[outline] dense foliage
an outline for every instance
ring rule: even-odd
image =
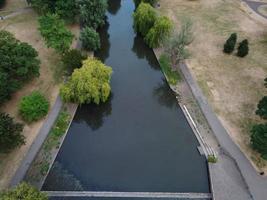
[[[168,83],[172,85],[176,85],[177,83],[181,78],[179,73],[171,67],[171,63],[169,57],[167,55],[163,54],[162,54],[159,59],[159,63],[161,68],[163,72],[167,78]]]
[[[138,6],[141,2],[148,3],[153,6],[160,0],[134,0],[135,5]]]
[[[228,39],[227,40],[225,44],[224,45],[224,53],[228,53],[229,54],[233,52],[234,51],[237,39],[237,35],[236,33],[232,33]]]
[[[150,29],[145,38],[145,40],[149,47],[154,48],[156,48],[160,46],[160,44],[161,44],[168,39],[171,33],[172,29],[172,24],[170,20],[167,17],[163,16],[158,18],[157,19],[153,27]]]
[[[251,131],[252,132],[251,139],[252,147],[260,153],[264,159],[267,159],[267,124],[256,124],[258,125],[254,125]]]
[[[154,26],[155,23],[157,18],[157,14],[154,8],[150,5],[142,2],[138,7],[136,11],[135,11],[133,15],[134,21],[134,27],[135,31],[140,33],[141,35],[145,37],[148,33],[150,29]]]
[[[0,113],[0,152],[7,152],[25,143],[25,138],[21,133],[23,129],[23,125],[18,123],[14,122],[13,118],[9,116],[10,115],[4,113]]]
[[[56,1],[52,0],[27,0],[28,3],[31,4],[34,9],[38,12],[42,14],[48,13],[49,12],[54,12],[55,4]]]
[[[244,56],[248,55],[249,52],[248,41],[247,39],[243,40],[239,45],[237,55],[237,56],[242,57],[246,57]]]
[[[0,8],[5,4],[5,0],[0,0]]]
[[[107,0],[78,0],[78,3],[80,11],[80,19],[83,24],[87,26],[91,27],[95,29],[104,25],[105,23],[105,15],[107,8]]]
[[[266,119],[267,119],[267,96],[264,96],[259,102],[257,106],[256,114],[260,116],[261,118]]]
[[[35,91],[30,94],[30,95],[23,97],[19,105],[19,110],[20,114],[25,121],[30,122],[38,120],[42,118],[47,115],[49,108],[49,103],[46,99],[40,92],[36,91]]]
[[[46,14],[48,15],[41,16],[39,19],[39,30],[44,39],[47,46],[53,48],[57,51],[61,53],[63,53],[67,51],[72,43],[73,37],[74,37],[72,33],[65,27],[65,24],[63,20],[61,20],[57,14]]]
[[[87,26],[81,32],[80,40],[81,40],[83,48],[87,50],[94,51],[98,50],[100,47],[100,37],[98,33],[93,29]]]
[[[69,72],[67,73],[72,73],[74,69],[79,68],[82,66],[82,61],[86,59],[86,56],[82,54],[82,52],[76,49],[71,49],[62,56],[62,61],[66,70]]]
[[[8,191],[6,191],[0,194],[0,199],[3,200],[48,200],[48,197],[43,193],[39,191],[35,188],[25,183],[22,183],[15,188]]]
[[[39,76],[40,61],[39,60],[37,51],[33,47],[26,43],[21,42],[15,39],[13,35],[6,31],[0,31],[0,91],[0,104],[9,99],[10,99],[12,93],[16,91],[23,86],[24,83],[30,80],[35,77]]]
[[[100,61],[94,58],[89,58],[83,62],[82,68],[74,70],[74,71],[69,81],[65,85],[61,86],[60,90],[60,94],[64,102],[73,102],[81,104],[88,103],[94,103],[99,104],[100,102],[104,102],[108,99],[111,90],[110,86],[110,82],[112,70],[110,67],[106,66]]]

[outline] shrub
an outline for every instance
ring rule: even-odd
[[[225,44],[224,45],[224,53],[228,53],[229,54],[233,52],[234,51],[237,39],[237,35],[236,33],[232,33],[228,39],[227,40]]]
[[[0,199],[3,200],[48,200],[48,198],[45,194],[45,193],[40,192],[39,190],[25,183],[22,183],[15,188],[8,191],[6,191],[0,194]]]
[[[45,14],[49,12],[54,12],[55,5],[55,1],[49,0],[27,0],[28,3],[32,5],[32,6],[37,12],[41,14]]]
[[[98,33],[93,29],[89,27],[85,27],[81,32],[80,40],[82,41],[82,45],[86,50],[95,51],[99,49],[100,47],[100,38]]]
[[[79,0],[78,3],[80,10],[80,16],[81,22],[85,25],[93,28],[96,29],[99,27],[103,26],[105,23],[105,15],[107,8],[107,0]]]
[[[181,79],[180,74],[176,71],[172,70],[171,64],[170,60],[167,55],[163,54],[162,54],[159,59],[160,66],[163,72],[166,76],[168,81],[171,85],[176,85],[179,80]]]
[[[152,6],[153,6],[160,0],[134,0],[134,2],[136,6],[137,7],[141,2],[148,3]]]
[[[248,43],[248,39],[247,41],[246,39],[242,41],[239,45],[237,55],[239,57],[246,57],[244,56],[248,55],[249,51]]]
[[[38,21],[39,21],[39,30],[41,34],[45,41],[46,45],[50,48],[50,47],[54,48],[57,52],[63,53],[67,51],[72,43],[73,37],[74,37],[72,33],[65,27],[65,24],[63,20],[59,18],[60,17],[56,14],[46,14],[48,15],[41,16]]]
[[[39,60],[37,51],[33,47],[26,43],[21,42],[14,38],[14,37],[11,33],[2,30],[0,33],[0,87],[0,104],[4,102],[10,98],[12,93],[13,93],[19,89],[27,82],[31,80],[35,77],[39,76],[40,61]]]
[[[264,96],[259,102],[257,106],[256,115],[257,115],[264,119],[267,119],[267,96]]]
[[[60,18],[64,19],[66,22],[73,23],[75,22],[76,16],[77,15],[79,11],[78,6],[76,0],[57,0],[55,3],[55,13],[60,16]]]
[[[254,125],[251,131],[252,135],[251,136],[251,141],[252,147],[260,153],[264,159],[267,159],[267,124],[256,124],[258,125]]]
[[[74,71],[69,81],[65,85],[61,86],[60,90],[60,94],[64,102],[73,102],[81,104],[86,103],[90,103],[92,102],[98,104],[101,102],[105,102],[108,98],[110,94],[110,81],[112,70],[111,68],[106,66],[100,61],[94,58],[89,58],[83,62],[82,68],[74,70]]]
[[[23,125],[19,123],[15,123],[13,118],[9,116],[10,115],[4,113],[0,113],[0,152],[7,152],[15,148],[20,146],[25,143],[25,138],[21,133],[23,129]]]
[[[134,27],[135,31],[140,33],[141,35],[145,37],[149,31],[154,25],[155,22],[157,18],[157,14],[154,8],[150,5],[142,2],[138,7],[136,11],[135,11],[133,15],[134,21]]]
[[[45,97],[39,92],[38,91],[34,91],[29,95],[22,98],[19,105],[19,110],[20,114],[25,121],[30,122],[36,121],[42,118],[47,115],[49,108],[49,103]]]
[[[212,155],[209,155],[208,158],[208,162],[211,163],[217,163],[218,160],[216,156]]]
[[[82,61],[86,59],[86,56],[82,54],[82,52],[76,49],[71,49],[63,55],[62,60],[62,61],[64,64],[65,69],[69,72],[67,73],[72,73],[74,69],[79,68],[82,66]]]
[[[172,28],[172,24],[170,20],[167,17],[163,16],[164,17],[159,17],[156,21],[154,25],[149,31],[145,38],[146,43],[147,43],[150,48],[156,48],[158,47],[170,36]]]

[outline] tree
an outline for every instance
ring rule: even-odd
[[[15,188],[8,191],[6,191],[0,194],[0,199],[3,200],[48,200],[48,197],[43,193],[39,191],[35,188],[25,183],[22,183]]]
[[[80,18],[82,23],[86,26],[92,27],[92,28],[96,29],[104,25],[105,23],[105,15],[107,8],[107,0],[78,0],[78,4],[80,9]]]
[[[100,47],[100,37],[98,33],[93,29],[87,26],[81,32],[80,40],[82,41],[82,45],[84,49],[92,51],[95,51],[99,49]]]
[[[41,14],[45,14],[49,12],[52,13],[54,12],[55,4],[56,1],[52,0],[27,0],[28,4],[31,4],[32,6],[37,12]]]
[[[156,48],[158,47],[170,36],[172,28],[172,24],[168,17],[162,16],[164,17],[159,17],[156,21],[154,25],[149,31],[145,38],[146,43],[147,43],[150,48]]]
[[[228,39],[227,40],[225,44],[224,45],[224,53],[228,53],[229,54],[233,52],[234,51],[237,39],[237,35],[236,33],[232,33]]]
[[[133,15],[134,21],[134,27],[135,31],[140,33],[141,35],[145,37],[149,31],[154,25],[156,21],[157,17],[157,15],[156,11],[150,4],[144,3],[142,1]]]
[[[165,45],[165,49],[171,60],[173,68],[174,67],[180,62],[188,58],[190,54],[186,48],[186,46],[190,44],[193,40],[192,25],[192,21],[189,19],[185,19],[182,23],[181,29],[179,32],[179,33],[174,34],[171,38],[167,40]]]
[[[69,81],[65,85],[61,86],[60,90],[60,94],[64,102],[73,102],[81,104],[88,103],[92,102],[98,104],[101,102],[105,102],[108,98],[111,90],[110,86],[110,82],[112,70],[111,68],[105,65],[100,61],[94,58],[88,58],[83,62],[83,66],[79,69],[75,69]]]
[[[65,69],[69,72],[67,73],[72,73],[74,69],[79,68],[82,66],[82,61],[86,59],[86,56],[81,53],[82,52],[76,49],[71,49],[63,55],[62,60],[62,61],[64,64]]]
[[[30,94],[31,95],[25,96],[24,96],[20,102],[19,106],[19,110],[20,114],[25,121],[30,122],[36,121],[42,118],[47,115],[49,108],[49,103],[47,99],[39,92],[37,91],[35,91]]]
[[[265,78],[264,81],[264,85],[267,89],[267,78]]]
[[[242,41],[239,45],[237,55],[239,57],[244,57],[249,53],[248,40],[246,39]]]
[[[23,129],[23,125],[19,123],[15,123],[12,117],[11,118],[8,114],[2,113],[0,113],[0,152],[8,152],[13,149],[22,145],[25,143],[25,138],[21,133]]]
[[[0,8],[5,4],[5,0],[0,0]]]
[[[260,153],[264,159],[267,159],[267,124],[256,124],[258,125],[254,125],[251,131],[252,135],[251,136],[251,141],[252,147]]]
[[[134,0],[134,2],[136,6],[137,7],[141,2],[148,3],[152,6],[153,6],[160,0]]]
[[[61,20],[57,14],[46,14],[48,15],[41,16],[38,21],[39,21],[39,30],[41,34],[45,41],[46,45],[50,48],[50,47],[54,48],[57,52],[63,53],[67,51],[72,43],[73,37],[74,37],[72,33],[65,27],[65,24],[63,20]]]
[[[39,76],[40,61],[39,60],[37,51],[33,47],[26,43],[21,42],[14,38],[14,37],[11,33],[2,30],[0,33],[0,87],[0,104],[9,99],[10,99],[12,93],[13,93],[19,89],[27,82],[31,80],[35,77]]]
[[[267,119],[267,96],[264,96],[259,102],[257,106],[256,115],[259,115],[261,118],[266,119]]]
[[[78,7],[78,3],[77,5],[76,0],[57,0],[55,3],[55,13],[59,15],[59,17],[65,20],[66,22],[73,23],[75,22],[76,15],[77,15],[79,11]]]

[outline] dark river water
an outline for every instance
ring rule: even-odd
[[[108,102],[100,105],[83,105],[78,109],[69,131],[43,186],[43,190],[60,190],[113,191],[168,192],[209,192],[207,165],[204,157],[199,155],[197,148],[198,143],[172,92],[169,88],[161,71],[153,51],[147,47],[142,39],[134,33],[132,14],[134,10],[133,0],[110,0],[110,6],[107,13],[107,25],[100,30],[102,41],[102,49],[95,55],[114,69],[111,83],[112,89],[112,94]]]

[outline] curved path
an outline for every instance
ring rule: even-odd
[[[259,13],[259,9],[258,11],[259,7],[263,6],[267,6],[267,2],[257,1],[253,0],[255,1],[249,0],[241,0],[244,2],[256,13],[261,16],[265,18],[266,19],[267,19],[267,15],[265,15],[260,12]]]
[[[186,64],[180,64],[180,68],[196,99],[200,107],[210,126],[223,150],[227,152],[235,161],[241,173],[249,188],[251,194],[255,200],[266,200],[267,194],[267,177],[263,177],[258,174],[250,162],[247,158],[239,148],[232,140],[223,126],[213,111],[206,98],[202,92],[198,85],[192,76]]]

